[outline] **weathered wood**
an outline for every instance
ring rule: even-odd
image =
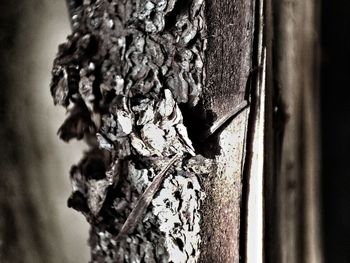
[[[246,1],[240,0],[231,1],[227,0],[222,1],[218,0],[211,1],[207,0],[206,5],[207,35],[208,41],[206,55],[206,87],[205,94],[211,104],[212,110],[220,117],[226,114],[228,109],[237,105],[245,98],[248,76],[252,69],[253,45],[253,38],[255,15],[254,8],[255,0],[250,0]]]
[[[244,162],[248,116],[248,111],[244,111],[229,124],[218,136],[218,140],[207,148],[207,152],[212,153],[214,148],[219,148],[215,157],[216,167],[209,176],[203,179],[203,186],[207,196],[204,202],[203,211],[201,262],[239,262],[240,258],[241,217],[246,215],[241,213],[242,201],[242,188],[243,180],[242,175]],[[253,64],[253,38],[255,14],[254,9],[255,1],[224,1],[217,0],[213,1],[206,1],[206,11],[208,46],[206,53],[206,82],[205,97],[208,101],[212,111],[220,118],[229,112],[230,108],[233,108],[247,98],[247,88],[249,75]]]

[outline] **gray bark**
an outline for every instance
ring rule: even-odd
[[[161,5],[155,6],[146,1],[123,1],[113,2],[85,1],[84,7],[74,4],[72,21],[74,32],[66,44],[62,46],[55,64],[52,90],[56,102],[68,107],[69,117],[58,133],[63,139],[84,138],[90,148],[83,160],[71,170],[73,192],[68,204],[82,212],[91,225],[90,240],[93,262],[137,261],[142,258],[146,262],[161,261],[240,262],[258,262],[321,262],[318,204],[318,144],[317,39],[314,33],[317,29],[317,11],[313,1],[278,2],[266,1],[264,43],[267,48],[267,84],[264,91],[263,50],[256,31],[260,23],[255,1],[206,1],[205,6],[199,1],[188,2],[178,0],[165,2],[167,7]],[[45,174],[50,168],[36,168],[29,164],[52,162],[39,146],[48,143],[40,121],[33,122],[16,110],[30,100],[25,110],[29,115],[38,113],[37,103],[29,89],[22,93],[15,91],[29,81],[19,80],[11,67],[1,72],[2,83],[8,88],[1,89],[2,110],[1,163],[3,184],[1,184],[1,216],[0,227],[1,248],[0,261],[5,262],[75,262],[57,230],[58,223],[54,218],[54,206],[49,197],[57,187],[48,187]],[[1,60],[10,65],[24,54],[15,49],[14,53],[1,53]],[[28,34],[19,38],[1,38],[3,45],[25,45]],[[2,19],[15,28],[19,13],[10,13]],[[255,200],[265,214],[263,218],[250,207]],[[257,228],[256,236],[265,235],[259,244],[251,243]],[[36,149],[36,155],[23,154],[22,148]],[[265,231],[255,227],[264,219]],[[251,255],[253,248],[258,248],[257,257]],[[259,188],[265,179],[264,192]],[[262,158],[265,172],[260,171]]]
[[[238,105],[246,105],[249,96],[248,79],[253,63],[254,5],[252,1],[222,2],[204,2],[161,1],[155,4],[150,1],[129,1],[121,2],[89,1],[75,7],[72,12],[73,33],[61,47],[54,64],[51,91],[55,102],[68,108],[69,116],[58,132],[63,140],[86,138],[91,148],[82,161],[71,169],[73,192],[67,204],[83,213],[92,226],[90,241],[93,262],[110,262],[147,260],[147,262],[160,261],[188,262],[197,261],[201,253],[201,262],[217,261],[222,262],[239,261],[239,236],[241,217],[242,179],[248,118],[248,111],[244,110],[231,122],[227,118]],[[161,172],[174,154],[177,158],[174,163]],[[214,126],[219,128],[214,134],[210,128]],[[201,209],[203,194],[207,196]]]
[[[194,107],[199,104],[203,83],[203,53],[205,48],[203,12],[203,1],[182,2],[178,1],[161,1],[156,4],[150,1],[131,1],[119,2],[93,1],[83,3],[74,9],[72,18],[73,32],[66,43],[61,45],[54,64],[51,90],[55,103],[67,107],[70,115],[58,131],[63,140],[86,138],[91,148],[81,162],[71,170],[73,192],[67,204],[82,212],[91,225],[90,242],[93,262],[112,262],[131,261],[163,262],[174,261],[181,262],[196,261],[199,255],[199,208],[203,194],[197,177],[207,171],[196,162],[211,163],[202,157],[196,156],[184,122],[182,107]]]

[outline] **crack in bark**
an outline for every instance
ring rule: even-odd
[[[199,234],[200,206],[204,194],[199,184],[198,176],[208,172],[212,162],[196,154],[191,140],[188,136],[180,104],[191,109],[200,103],[204,80],[203,61],[206,42],[204,38],[205,25],[203,18],[204,5],[202,0],[195,0],[187,2],[172,0],[130,0],[118,1],[86,0],[81,3],[75,2],[72,11],[72,23],[73,33],[68,37],[67,42],[61,45],[52,70],[51,92],[55,103],[67,108],[69,116],[58,132],[63,140],[68,141],[73,138],[84,138],[91,148],[80,163],[71,169],[71,176],[73,192],[67,205],[82,212],[91,224],[90,242],[92,262],[196,262],[199,256],[200,238]],[[117,241],[119,234],[124,234],[123,225],[132,211],[136,211],[140,196],[152,183],[166,162],[175,154],[180,159],[166,171],[166,177],[141,222],[137,224],[138,217],[130,218],[136,229],[124,239]]]

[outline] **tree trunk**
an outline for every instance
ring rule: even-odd
[[[318,144],[317,39],[314,33],[317,29],[317,12],[313,1],[220,1],[134,1],[97,1],[69,1],[73,32],[61,47],[54,64],[51,90],[55,103],[66,107],[70,115],[58,132],[62,139],[83,138],[90,147],[82,161],[71,169],[72,193],[67,205],[82,212],[91,226],[90,242],[92,262],[240,262],[321,262],[318,208]],[[22,156],[19,152],[22,145],[35,146],[28,133],[24,133],[25,143],[16,142],[12,152],[2,152],[3,169],[16,172],[5,174],[0,208],[8,215],[1,221],[1,260],[5,262],[21,262],[17,252],[24,253],[27,262],[62,261],[64,246],[56,235],[53,218],[41,223],[47,209],[53,207],[49,202],[36,205],[41,196],[48,196],[45,185],[34,190],[33,182],[20,186],[18,182],[27,182],[27,164],[41,159]],[[2,135],[3,149],[11,149],[8,145],[21,130],[12,120],[18,113],[11,111],[2,116],[8,131]],[[2,88],[3,98],[12,98],[16,93]],[[16,23],[15,15],[7,17],[9,24]],[[10,84],[15,78],[7,74],[5,81]],[[10,162],[18,158],[18,164],[11,166]],[[1,107],[11,108],[5,100]],[[51,237],[42,233],[52,231]],[[45,184],[43,178],[36,181]]]
[[[241,206],[245,214],[247,199],[242,197],[243,169],[248,177],[252,173],[253,161],[246,162],[251,166],[244,169],[246,152],[253,153],[252,148],[245,145],[252,145],[254,134],[248,136],[248,130],[256,124],[248,125],[248,119],[257,118],[257,103],[250,112],[248,106],[251,97],[251,90],[256,91],[258,77],[252,77],[253,83],[248,81],[253,68],[258,66],[257,51],[253,53],[255,18],[255,1],[193,1],[187,2],[179,1],[161,1],[156,4],[150,1],[114,1],[70,2],[73,32],[66,43],[62,45],[54,64],[51,90],[55,103],[70,107],[70,115],[59,131],[61,138],[68,141],[72,138],[85,138],[92,148],[80,163],[72,168],[73,193],[68,202],[70,206],[82,212],[91,224],[90,243],[93,262],[113,261],[184,262],[201,261],[238,262],[240,257],[240,232],[242,217]]]
[[[247,181],[243,174],[246,157],[246,141],[252,139],[248,135],[248,127],[249,107],[246,107],[238,114],[226,122],[210,144],[206,145],[205,151],[215,162],[215,167],[208,176],[202,179],[204,190],[207,196],[204,202],[202,212],[203,216],[202,233],[201,262],[240,262],[240,238],[242,238],[241,245],[245,242],[243,237],[245,230],[241,224],[244,220],[246,211],[245,207],[247,201],[242,194],[243,183]],[[204,91],[204,97],[210,102],[209,107],[218,120],[227,116],[246,101],[251,97],[250,91],[253,84],[249,82],[249,76],[256,66],[254,59],[254,53],[253,49],[255,22],[255,1],[218,1],[206,1],[206,13],[208,46],[206,53],[206,85]]]

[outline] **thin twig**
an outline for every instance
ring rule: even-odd
[[[154,195],[158,190],[167,172],[170,168],[179,158],[181,154],[177,154],[171,158],[167,165],[160,171],[158,175],[156,175],[154,179],[137,201],[136,205],[129,215],[121,229],[121,230],[116,238],[117,241],[120,241],[123,237],[132,233],[142,217],[145,211],[153,199]]]
[[[249,102],[247,100],[243,100],[240,104],[236,105],[237,106],[233,108],[221,118],[215,121],[208,131],[206,132],[202,138],[202,141],[204,141],[218,131],[221,130],[225,127],[226,127],[230,120],[231,120],[235,117],[245,109],[249,106]]]

